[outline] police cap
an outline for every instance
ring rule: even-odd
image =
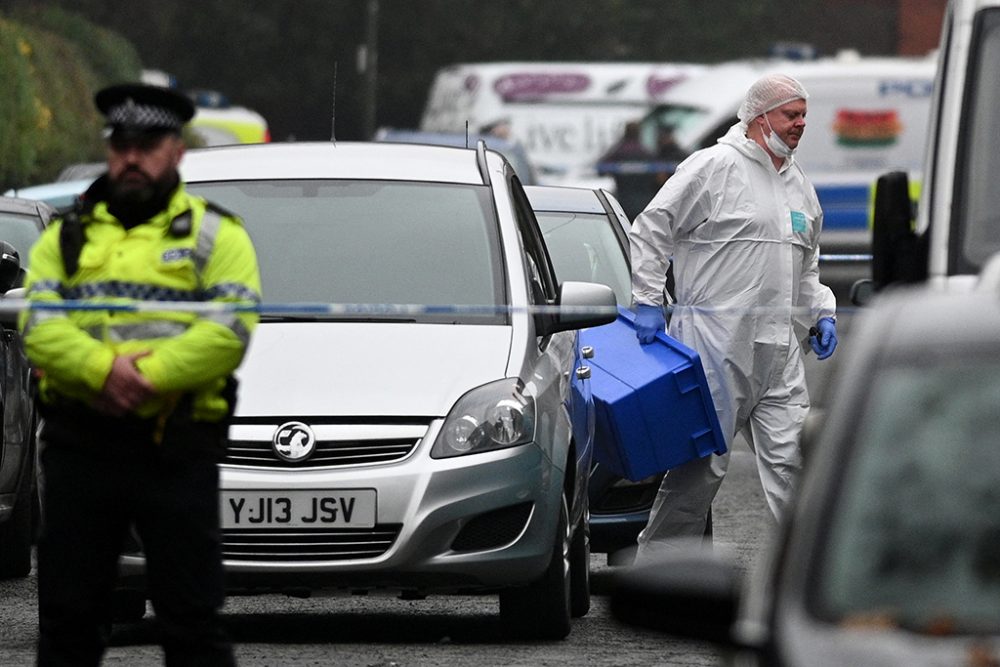
[[[170,132],[179,133],[184,125],[193,117],[195,110],[193,102],[186,96],[168,88],[145,84],[130,83],[111,86],[100,90],[95,97],[96,107],[106,116],[106,127],[112,136],[118,137],[137,136]]]

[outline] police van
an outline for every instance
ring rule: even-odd
[[[439,132],[494,132],[523,144],[544,183],[581,185],[593,183],[593,164],[621,136],[625,123],[643,115],[676,85],[705,69],[705,65],[659,63],[497,62],[456,64],[438,71],[430,91],[420,125],[421,130]]]
[[[923,185],[918,206],[914,210],[907,196],[915,171],[905,169],[885,174],[879,181],[875,205],[872,278],[876,289],[895,282],[927,282],[951,289],[963,289],[975,284],[989,258],[1000,251],[1000,187],[996,186],[1000,165],[1000,83],[994,69],[1000,53],[1000,0],[951,0],[944,13],[937,80],[932,104],[927,157],[923,169]]]
[[[641,121],[641,142],[653,152],[662,133],[670,131],[684,154],[713,145],[737,120],[737,111],[752,83],[765,74],[782,73],[798,79],[809,93],[806,132],[795,157],[816,188],[824,211],[824,229],[868,229],[872,188],[880,173],[893,169],[905,169],[918,175],[923,161],[937,55],[921,57],[862,57],[854,52],[843,52],[836,56],[807,61],[780,59],[743,60],[718,64],[670,89],[662,101]]]

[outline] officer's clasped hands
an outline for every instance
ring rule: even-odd
[[[637,336],[641,344],[648,344],[654,342],[656,332],[663,332],[665,329],[665,319],[661,305],[657,305],[638,304],[636,307],[635,327]]]
[[[150,353],[143,352],[130,355],[116,356],[110,372],[101,391],[93,400],[92,407],[105,414],[116,416],[125,415],[156,395],[156,389],[135,367],[136,360]]]
[[[810,337],[810,343],[812,348],[817,355],[817,359],[822,360],[829,358],[834,352],[837,345],[836,327],[835,322],[832,318],[822,318],[817,323],[816,327],[818,334]]]

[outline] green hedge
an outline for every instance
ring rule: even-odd
[[[54,180],[60,171],[69,164],[102,160],[104,152],[100,134],[102,120],[93,103],[93,92],[110,83],[140,79],[141,65],[135,49],[122,38],[71,13],[55,8],[31,8],[7,17],[0,15],[0,89],[5,93],[0,98],[0,153],[0,191]]]

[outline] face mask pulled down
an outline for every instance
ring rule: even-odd
[[[764,117],[770,132],[765,138],[766,143],[771,152],[780,157],[785,158],[790,158],[795,153],[795,149],[788,146],[776,133],[770,123],[766,113],[765,112]]]

